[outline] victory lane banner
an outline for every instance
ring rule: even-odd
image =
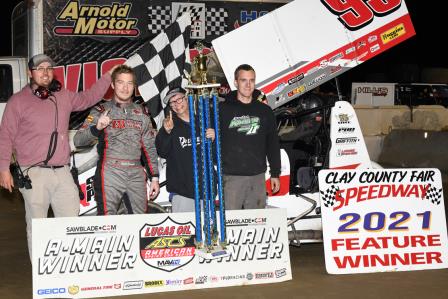
[[[227,236],[229,256],[211,260],[202,259],[195,255],[194,236],[195,238],[194,213],[184,213],[133,215],[33,219],[32,259],[33,265],[33,298],[83,298],[125,295],[206,288],[280,282],[292,279],[286,224],[287,215],[285,209],[270,209],[268,210],[255,210],[227,211]]]
[[[448,244],[441,174],[438,169],[368,169],[366,170],[324,170],[319,173],[319,180],[326,269],[329,274],[361,273],[391,271],[405,271],[448,268]]]

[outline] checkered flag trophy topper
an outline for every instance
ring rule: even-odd
[[[337,192],[338,190],[339,192],[339,187],[334,185],[332,185],[324,191],[320,191],[321,195],[321,198],[323,202],[325,207],[332,207],[335,203],[335,196]]]
[[[189,14],[184,14],[147,44],[146,42],[141,49],[127,60],[126,64],[134,69],[136,76],[137,84],[139,87],[139,91],[156,123],[158,128],[160,128],[164,117],[163,112],[165,105],[162,100],[170,89],[179,86],[185,87],[188,81],[182,76],[185,72],[190,73],[191,69],[189,50],[190,18]]]
[[[224,200],[223,195],[220,139],[219,128],[219,113],[218,108],[217,89],[221,84],[209,83],[207,79],[207,61],[208,57],[202,54],[203,44],[197,43],[196,47],[199,54],[194,60],[194,67],[196,75],[192,74],[191,81],[186,87],[188,91],[188,100],[190,120],[191,140],[195,140],[200,139],[200,150],[193,146],[192,151],[195,202],[196,224],[196,237],[195,241],[198,255],[206,259],[220,258],[229,255],[227,249]],[[208,128],[213,128],[215,131],[215,140],[207,139],[205,133]],[[215,200],[217,194],[219,206],[217,208]],[[218,226],[218,218],[216,214],[219,207],[219,229]],[[199,128],[196,128],[196,119],[199,119]],[[216,161],[216,173],[214,170],[214,165]],[[195,106],[197,109],[197,114],[195,114]],[[217,192],[215,192],[215,186],[217,186]]]
[[[425,195],[425,199],[429,200],[432,204],[434,204],[438,205],[441,203],[442,193],[442,188],[440,188],[440,189],[430,185]]]

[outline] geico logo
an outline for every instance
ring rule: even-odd
[[[37,295],[41,295],[58,294],[62,294],[66,292],[66,289],[64,288],[50,288],[48,289],[39,289],[37,293],[39,294]]]
[[[175,248],[184,247],[186,244],[186,240],[190,239],[190,236],[179,236],[175,237],[164,237],[158,238],[149,244],[145,249],[160,248],[168,248],[166,247]]]

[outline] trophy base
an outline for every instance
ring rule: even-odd
[[[217,245],[210,248],[203,248],[197,249],[195,250],[195,254],[200,257],[206,259],[215,259],[229,256],[230,254],[227,249],[224,249],[221,245]]]

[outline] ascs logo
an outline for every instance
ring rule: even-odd
[[[62,294],[66,293],[66,289],[64,288],[50,288],[46,289],[39,289],[37,292],[38,295],[49,295],[58,294]]]
[[[171,272],[186,265],[194,259],[195,255],[195,250],[194,237],[195,227],[191,222],[181,223],[175,222],[169,216],[165,220],[157,224],[145,224],[140,231],[140,256],[146,264],[154,268],[167,272]]]

